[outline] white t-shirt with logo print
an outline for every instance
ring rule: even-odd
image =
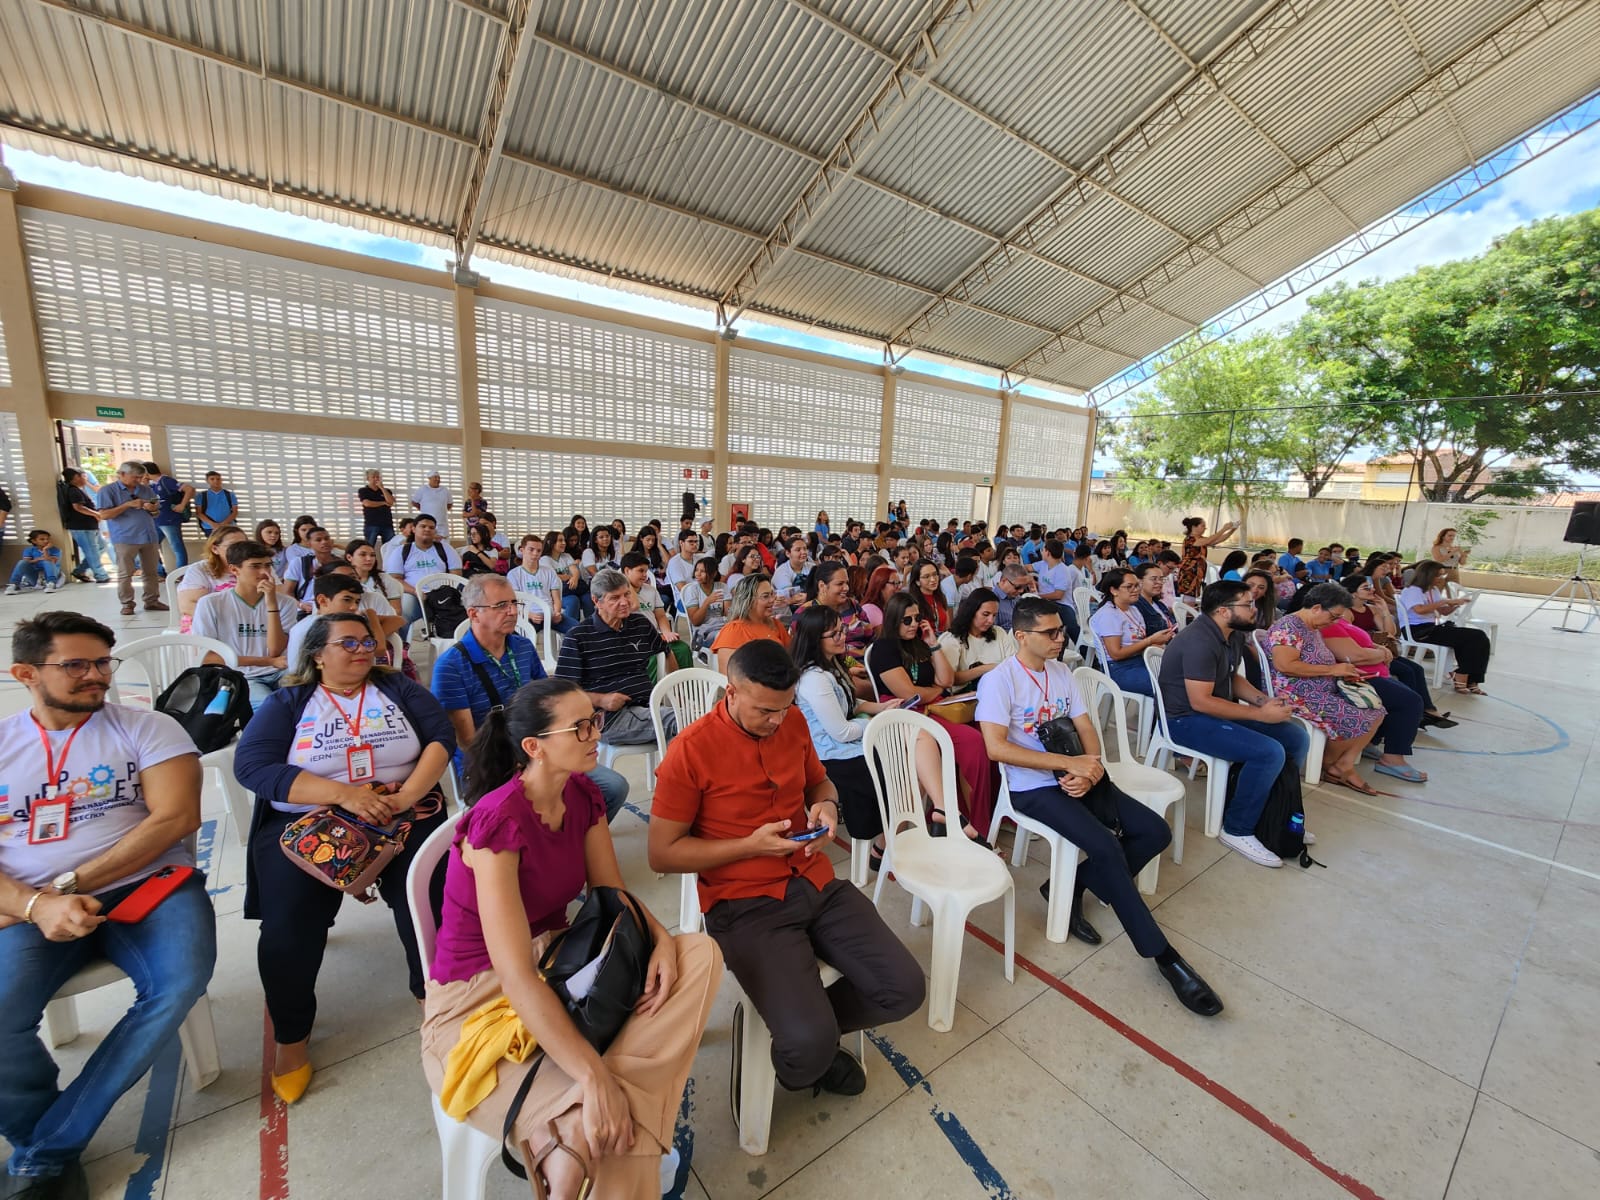
[[[405,583],[413,587],[424,577],[431,574],[459,571],[462,565],[459,553],[445,541],[437,541],[426,549],[411,543],[409,555],[405,552],[408,544],[401,539],[390,544],[384,556],[384,570],[392,575],[403,576]]]
[[[562,613],[562,587],[560,579],[547,557],[542,559],[537,571],[530,572],[520,565],[512,568],[505,577],[521,600],[536,599],[548,603],[553,619],[560,620]]]
[[[199,754],[192,740],[179,723],[167,714],[108,703],[79,727],[64,764],[60,761],[70,730],[46,731],[59,769],[57,799],[73,798],[65,840],[28,844],[31,805],[43,797],[46,784],[46,758],[38,727],[26,709],[0,721],[0,872],[31,889],[45,886],[56,876],[76,868],[107,851],[149,816],[138,772],[184,754]],[[177,842],[147,866],[98,890],[107,891],[145,877],[168,865],[195,865],[183,842]]]
[[[369,686],[363,695],[329,697],[324,688],[317,687],[298,718],[287,759],[289,765],[299,767],[325,779],[350,783],[348,752],[355,743],[348,722],[358,709],[361,742],[372,747],[376,783],[403,784],[415,767],[423,749],[418,738],[397,702],[374,686]],[[275,804],[281,812],[307,812],[321,806]]]
[[[244,601],[234,588],[202,596],[197,604],[190,630],[192,634],[213,638],[233,648],[242,657],[265,657],[269,655],[267,602],[276,602],[282,627],[287,634],[302,615],[298,602],[277,592],[262,592],[254,605]],[[280,668],[268,666],[242,666],[239,671],[247,678],[272,677]]]
[[[1035,732],[1040,725],[1060,716],[1076,718],[1088,711],[1073,681],[1071,669],[1054,660],[1045,662],[1043,672],[1030,671],[1015,657],[1011,657],[978,679],[975,720],[1006,726],[1008,740],[1022,747],[1042,752],[1045,748]],[[1051,771],[1005,764],[1003,768],[1012,793],[1058,785]]]

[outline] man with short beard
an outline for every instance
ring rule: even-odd
[[[1247,681],[1242,664],[1247,644],[1231,634],[1254,631],[1255,603],[1246,584],[1236,581],[1220,581],[1206,586],[1201,597],[1201,614],[1166,646],[1158,680],[1172,738],[1183,747],[1242,765],[1238,781],[1225,806],[1220,842],[1261,866],[1280,868],[1283,861],[1258,840],[1254,833],[1271,789],[1287,758],[1302,770],[1309,746],[1308,734],[1295,722],[1287,699],[1269,697]]]
[[[192,873],[136,922],[108,922],[106,914],[158,872],[195,866],[184,840],[199,828],[201,771],[195,746],[180,724],[163,713],[105,702],[117,662],[112,631],[96,620],[70,612],[46,612],[16,625],[10,674],[30,692],[31,705],[0,722],[0,971],[0,1132],[11,1145],[11,1157],[0,1177],[0,1195],[38,1200],[88,1196],[81,1155],[117,1100],[145,1075],[206,989],[216,959],[215,922],[202,874]],[[37,1033],[44,1010],[63,980],[98,959],[108,959],[131,977],[137,998],[65,1089],[58,1087],[58,1067]]]

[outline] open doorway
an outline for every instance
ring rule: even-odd
[[[85,491],[94,496],[100,486],[115,478],[118,464],[128,460],[148,461],[153,456],[149,426],[118,421],[96,420],[57,420],[56,435],[61,467],[76,466],[86,473]]]
[[[992,496],[992,486],[975,485],[973,489],[971,516],[974,521],[990,521],[990,516],[989,510]]]

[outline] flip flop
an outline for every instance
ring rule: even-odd
[[[1393,765],[1379,762],[1373,769],[1377,772],[1412,783],[1424,783],[1428,780],[1426,775],[1409,764]]]
[[[1345,787],[1364,795],[1375,796],[1381,794],[1367,784],[1357,773],[1354,780],[1344,777],[1325,773],[1322,777],[1322,782]]]

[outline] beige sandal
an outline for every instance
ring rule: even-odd
[[[542,1165],[551,1153],[557,1150],[564,1152],[577,1161],[583,1171],[583,1177],[578,1190],[576,1200],[586,1200],[592,1188],[592,1180],[587,1163],[580,1154],[562,1141],[554,1120],[548,1122],[550,1137],[546,1144],[535,1154],[529,1142],[524,1140],[522,1146],[524,1158],[535,1197],[539,1200],[549,1200],[550,1192],[549,1184],[542,1171]]]

